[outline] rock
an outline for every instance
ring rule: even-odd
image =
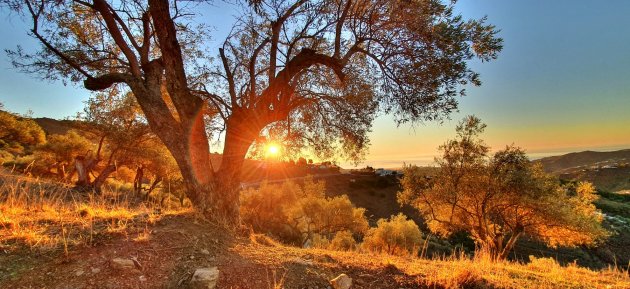
[[[110,263],[113,268],[119,270],[132,270],[136,268],[134,263],[132,260],[128,259],[118,258],[113,258]]]
[[[95,274],[100,273],[101,269],[99,268],[92,268],[91,271],[94,275]]]
[[[310,260],[306,260],[302,258],[298,257],[296,257],[291,260],[291,261],[297,264],[298,264],[306,266],[312,266],[313,264],[314,263]]]
[[[82,276],[84,273],[84,271],[79,269],[79,270],[76,271],[75,274],[77,277],[80,276]]]
[[[139,276],[140,283],[141,282],[146,282],[147,280],[147,278],[143,275]]]
[[[210,254],[209,250],[205,249],[203,249],[199,252],[201,252],[201,254],[206,255],[210,255]]]
[[[215,289],[216,285],[219,275],[219,271],[217,267],[213,267],[209,268],[200,268],[195,271],[192,277],[190,282],[191,288],[198,289]]]
[[[334,289],[348,289],[351,287],[352,283],[352,278],[351,278],[345,274],[340,274],[340,275],[330,281],[331,284]]]

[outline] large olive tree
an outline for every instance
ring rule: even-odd
[[[478,75],[466,65],[470,59],[492,60],[501,49],[501,39],[496,37],[497,29],[481,20],[466,20],[453,13],[453,2],[447,5],[435,0],[393,1],[379,0],[253,1],[254,8],[245,7],[224,46],[218,52],[216,65],[199,60],[208,55],[199,49],[207,38],[204,29],[195,27],[190,17],[204,17],[184,8],[186,2],[163,0],[132,1],[80,0],[2,0],[10,7],[26,16],[33,25],[29,33],[43,44],[38,52],[30,54],[18,49],[9,53],[13,57],[15,66],[25,71],[39,73],[47,78],[61,77],[75,81],[82,81],[85,88],[96,92],[122,83],[134,93],[151,127],[175,157],[187,187],[188,195],[197,208],[219,221],[238,222],[238,184],[243,160],[252,144],[263,132],[292,139],[298,146],[310,144],[323,154],[342,150],[347,158],[360,158],[368,144],[367,133],[377,111],[391,113],[401,122],[440,119],[457,108],[457,96],[463,94],[462,86],[468,83],[479,84]],[[209,148],[204,115],[215,115],[225,130],[223,160],[219,168],[213,168],[208,157]]]
[[[486,253],[494,259],[505,259],[521,236],[525,235],[543,241],[552,246],[572,246],[584,244],[593,244],[607,236],[607,232],[601,227],[602,216],[592,203],[597,197],[594,193],[594,188],[588,183],[581,184],[575,189],[562,187],[558,179],[544,172],[541,165],[530,162],[521,148],[509,146],[489,157],[489,149],[479,137],[485,126],[477,117],[467,117],[457,127],[457,138],[448,141],[439,148],[444,155],[436,160],[439,167],[436,175],[430,178],[422,174],[419,168],[412,166],[405,168],[402,184],[404,190],[398,194],[399,202],[416,207],[424,217],[430,230],[442,236],[447,236],[456,232],[468,232],[475,241],[482,253]]]

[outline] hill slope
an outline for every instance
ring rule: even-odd
[[[537,160],[539,162],[543,165],[546,171],[557,173],[582,167],[603,166],[610,165],[621,162],[626,163],[630,162],[630,149],[626,149],[617,151],[603,152],[589,151],[577,152],[556,156],[548,157]]]
[[[544,158],[536,161],[541,163],[546,171],[556,174],[562,179],[569,180],[591,181],[598,189],[606,191],[615,191],[630,190],[630,149],[616,151],[606,152],[585,151]]]

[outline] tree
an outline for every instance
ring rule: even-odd
[[[593,244],[608,235],[601,225],[602,217],[592,203],[597,198],[591,185],[582,184],[573,192],[566,187],[562,187],[557,179],[544,172],[541,165],[530,162],[522,149],[513,146],[509,146],[489,157],[489,149],[479,137],[486,126],[478,118],[470,116],[464,119],[456,128],[457,136],[439,147],[443,154],[441,158],[436,159],[439,169],[435,177],[427,179],[416,166],[405,167],[402,181],[403,191],[398,194],[399,202],[411,205],[418,209],[425,219],[430,230],[439,235],[446,236],[456,232],[468,232],[474,240],[482,253],[487,253],[492,259],[503,259],[507,257],[518,239],[524,234],[543,241],[552,246],[574,246],[580,244]]]
[[[80,179],[78,184],[99,191],[107,178],[119,167],[136,165],[140,168],[144,168],[144,164],[148,164],[152,162],[149,158],[156,162],[169,157],[159,155],[165,152],[156,147],[162,146],[151,131],[133,95],[129,93],[122,94],[114,89],[108,93],[100,93],[89,99],[83,112],[80,116],[82,129],[91,135],[94,141],[98,146],[95,154],[77,159],[76,167],[85,171],[85,175],[98,171],[98,175],[93,181]],[[137,171],[142,175],[143,169]]]
[[[29,119],[24,119],[10,113],[0,110],[0,150],[5,150],[15,155],[30,152],[30,150],[36,146],[45,142],[45,134],[42,128],[35,122]]]
[[[370,228],[367,232],[362,245],[366,249],[373,252],[382,252],[393,255],[416,255],[421,244],[422,240],[422,235],[416,223],[412,220],[408,220],[404,214],[400,213],[398,215],[392,216],[388,219],[378,219],[376,227]]]
[[[46,143],[39,145],[34,152],[35,160],[45,166],[50,173],[54,167],[56,176],[61,180],[70,181],[76,171],[72,170],[77,158],[83,159],[92,152],[93,154],[94,145],[87,139],[74,130],[70,130],[65,135],[51,135]],[[79,172],[79,178],[89,178],[87,171]],[[73,173],[68,174],[69,170]]]
[[[357,235],[362,235],[368,228],[368,222],[365,216],[365,209],[355,207],[345,195],[330,198],[325,196],[325,182],[314,182],[311,178],[307,178],[302,186],[289,182],[279,185],[263,183],[259,189],[250,189],[242,195],[242,201],[241,212],[245,223],[251,225],[254,230],[272,235],[279,238],[285,242],[303,246],[317,238],[331,240],[339,231],[348,231]]]
[[[453,5],[431,0],[417,1],[387,1],[381,0],[351,1],[251,1],[256,7],[246,9],[219,53],[220,64],[214,66],[202,61],[208,55],[201,50],[206,30],[192,25],[190,19],[191,11],[179,2],[164,0],[133,1],[79,0],[52,1],[4,0],[7,6],[28,16],[34,25],[29,33],[43,45],[38,53],[29,54],[20,49],[10,52],[15,66],[27,72],[39,73],[46,78],[63,77],[83,84],[88,90],[99,91],[122,83],[133,92],[152,129],[164,143],[176,160],[186,184],[188,193],[195,206],[210,217],[228,224],[238,222],[238,187],[243,161],[251,144],[263,133],[283,138],[293,146],[312,145],[319,155],[339,154],[355,161],[363,156],[369,143],[367,134],[378,109],[394,114],[399,122],[442,119],[457,107],[456,96],[465,92],[459,86],[469,83],[479,84],[478,75],[466,66],[470,59],[492,60],[502,48],[494,26],[485,24],[485,19],[467,21],[453,13]],[[218,120],[225,128],[223,161],[215,174],[208,156],[208,137],[204,121],[205,115]]]

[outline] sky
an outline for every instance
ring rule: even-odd
[[[478,87],[467,87],[468,94],[460,100],[460,110],[442,123],[425,123],[414,126],[403,125],[398,128],[390,116],[382,115],[375,121],[370,137],[371,143],[370,152],[361,166],[370,165],[376,167],[400,167],[403,163],[424,165],[429,164],[438,153],[437,147],[454,136],[454,125],[465,116],[473,114],[481,118],[488,126],[482,137],[495,150],[511,144],[525,148],[532,158],[583,150],[611,150],[630,147],[630,16],[630,0],[589,1],[565,0],[541,1],[459,0],[455,10],[466,18],[488,17],[488,22],[497,26],[504,41],[504,48],[497,60],[484,63],[472,62],[470,67],[481,74],[482,85]],[[0,101],[7,110],[19,113],[32,112],[33,116],[59,118],[72,117],[83,108],[83,103],[90,94],[79,86],[39,80],[35,76],[22,74],[13,69],[6,53],[0,52]],[[35,47],[37,43],[26,35],[27,26],[17,17],[0,10],[0,16],[5,24],[0,26],[0,49],[14,49],[18,44],[27,49]],[[205,7],[201,11],[215,29],[213,45],[217,47],[228,32],[237,9],[218,2],[215,7]],[[349,165],[340,160],[343,167]]]

